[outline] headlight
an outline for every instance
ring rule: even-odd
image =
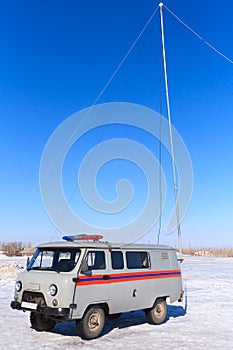
[[[15,285],[15,288],[18,293],[22,288],[22,283],[19,281],[17,281]]]
[[[49,292],[51,296],[55,296],[57,293],[57,289],[56,284],[55,286],[54,284],[49,287]]]

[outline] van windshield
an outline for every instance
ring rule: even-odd
[[[62,249],[58,248],[49,249],[51,248],[41,249],[37,249],[30,262],[26,270],[46,270],[60,272],[68,272],[74,269],[78,261],[80,254],[80,249],[66,248]]]

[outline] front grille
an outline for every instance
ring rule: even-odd
[[[40,306],[45,307],[47,306],[43,295],[42,293],[32,292],[25,291],[23,294],[22,302],[23,301],[33,303],[34,303]]]

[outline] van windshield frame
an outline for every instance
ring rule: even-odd
[[[47,271],[54,271],[59,273],[62,272],[69,272],[73,270],[77,264],[80,257],[81,250],[76,248],[38,248],[32,258],[27,268],[28,271],[32,270]]]

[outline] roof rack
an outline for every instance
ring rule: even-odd
[[[80,235],[64,236],[61,238],[63,239],[70,242],[82,240],[87,240],[98,241],[104,237],[101,235],[94,235],[80,234]]]

